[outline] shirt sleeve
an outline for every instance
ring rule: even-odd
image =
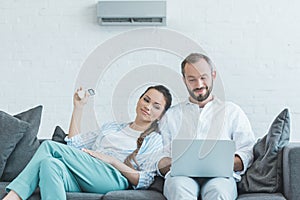
[[[158,164],[159,155],[162,155],[162,150],[163,148],[161,135],[155,132],[145,138],[143,145],[140,150],[141,155],[138,155],[143,162],[139,163],[141,169],[139,173],[139,180],[137,185],[132,187],[135,189],[145,189],[149,187],[153,182],[154,178],[157,174],[156,167],[157,162]]]
[[[182,114],[181,109],[180,111],[179,106],[172,106],[165,114],[160,121],[159,125],[159,129],[162,137],[163,149],[162,154],[158,155],[158,159],[156,163],[156,171],[159,176],[164,177],[160,172],[160,170],[158,164],[161,159],[165,157],[167,157],[171,158],[171,146],[172,141],[177,133],[181,124]]]
[[[170,157],[170,155],[165,153],[162,153],[162,154],[158,156],[158,159],[155,165],[156,165],[156,171],[158,175],[164,178],[166,175],[165,176],[160,173],[159,162],[159,161],[165,157]],[[168,171],[167,173],[169,173]]]
[[[86,132],[84,133],[80,133],[70,138],[66,137],[65,140],[67,143],[67,145],[69,145],[79,149],[85,148],[95,150],[99,147],[101,139],[102,139],[104,135],[108,134],[112,131],[110,130],[117,130],[125,126],[126,124],[127,123],[121,124],[121,125],[116,122],[111,122],[103,124],[99,130]]]
[[[87,148],[87,149],[91,149],[96,140],[100,134],[102,132],[98,131],[89,131],[91,132],[81,133],[80,133],[70,138],[66,137],[65,140],[67,143],[67,145],[74,147],[78,149]]]
[[[154,179],[154,176],[157,174],[154,172],[148,172],[142,171],[140,172],[139,173],[139,181],[137,186],[133,186],[134,189],[146,189],[153,183]]]
[[[166,113],[160,121],[159,125],[159,129],[161,133],[162,137],[163,148],[163,152],[170,155],[171,153],[171,146],[172,136],[169,129],[168,120],[167,114]]]
[[[253,160],[253,146],[255,141],[254,136],[250,123],[245,113],[238,107],[237,108],[236,116],[235,118],[233,128],[233,139],[236,143],[236,150],[235,154],[236,154],[241,158],[244,167],[242,171],[236,173],[240,175],[244,174],[248,167],[252,164]]]
[[[162,136],[163,144],[163,151],[167,157],[171,157],[171,145],[172,141],[178,133],[179,130],[182,122],[182,113],[179,109],[179,106],[175,106],[171,108],[170,108],[160,121],[159,125],[159,129]]]

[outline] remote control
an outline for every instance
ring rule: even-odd
[[[85,90],[80,90],[78,93],[79,98],[81,99],[85,97],[85,92],[87,91],[88,92],[90,96],[94,96],[95,95],[95,91],[92,89],[89,89]]]

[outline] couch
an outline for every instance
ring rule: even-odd
[[[280,192],[272,193],[251,193],[241,194],[238,196],[238,200],[255,200],[259,199],[264,200],[282,200],[286,199],[291,200],[298,200],[300,197],[300,157],[300,143],[291,143],[283,148],[282,155],[283,172],[282,176],[283,180],[283,187]],[[162,193],[163,189],[164,180],[160,177],[156,177],[154,182],[148,190],[130,190],[109,192],[104,195],[100,194],[84,193],[67,193],[67,199],[71,199],[98,200],[102,199],[105,200],[118,200],[122,199],[131,200],[147,200],[151,199],[160,200],[158,199],[164,200],[165,198]],[[0,199],[5,195],[5,188],[8,182],[0,182]],[[40,199],[38,188],[35,193],[28,199],[35,200]]]
[[[284,109],[275,119],[271,125],[267,134],[256,142],[253,148],[254,157],[254,161],[252,165],[243,176],[241,181],[237,184],[239,193],[238,200],[244,200],[260,199],[281,200],[285,199],[292,200],[296,200],[300,199],[300,163],[300,143],[289,143],[290,127],[290,119],[288,110]],[[13,116],[0,110],[0,197],[1,199],[6,195],[5,188],[9,183],[9,181],[14,179],[22,170],[29,161],[42,141],[37,139],[38,128],[41,120],[42,106],[39,106]],[[110,200],[119,199],[134,199],[138,200],[147,199],[165,199],[163,192],[164,179],[157,176],[153,184],[146,190],[130,190],[108,192],[107,194],[77,193],[67,193],[67,199],[79,199],[90,200],[97,199]],[[64,143],[65,133],[58,125],[53,132],[52,140]],[[38,188],[29,199],[32,200],[41,199]]]

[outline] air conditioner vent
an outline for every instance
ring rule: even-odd
[[[102,23],[131,23],[131,18],[102,18]]]
[[[98,21],[100,25],[166,25],[166,1],[164,0],[143,1],[129,0],[119,1],[112,0],[108,1],[99,1],[97,7],[97,13]]]
[[[162,23],[163,21],[163,19],[161,18],[132,18],[133,23],[134,22],[143,23]]]
[[[163,19],[161,18],[102,18],[100,23],[103,25],[160,25],[163,23]]]

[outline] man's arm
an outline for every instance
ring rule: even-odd
[[[234,107],[236,107],[233,112],[232,115],[233,132],[232,137],[236,143],[235,161],[234,164],[234,171],[239,171],[241,175],[242,174],[244,173],[251,164],[253,159],[253,147],[255,140],[254,134],[249,120],[245,113],[244,113],[240,107],[236,106]]]

